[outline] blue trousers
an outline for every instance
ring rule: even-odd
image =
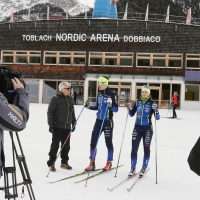
[[[132,135],[132,144],[131,161],[131,168],[136,168],[137,160],[137,154],[139,146],[141,139],[143,139],[144,156],[143,159],[143,168],[147,168],[150,157],[150,147],[153,134],[153,133],[152,129],[150,125],[145,126],[143,125],[135,125]]]
[[[114,123],[113,125],[113,120],[104,120],[104,123],[103,122],[103,120],[99,120],[97,118],[92,132],[90,147],[90,160],[95,160],[96,155],[97,151],[96,146],[97,148],[97,142],[102,132],[104,132],[105,142],[108,150],[108,154],[107,159],[108,161],[112,161],[113,159],[113,154],[114,150],[112,141],[113,133],[113,129]],[[103,126],[101,132],[100,131],[102,124],[103,123]]]

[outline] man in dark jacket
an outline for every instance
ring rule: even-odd
[[[23,84],[16,78],[11,80],[13,81],[12,82],[15,93],[13,104],[9,104],[7,100],[4,95],[0,92],[0,178],[2,174],[2,168],[4,167],[4,163],[5,159],[4,160],[3,141],[3,134],[4,134],[3,130],[16,131],[22,131],[26,126],[26,124],[29,118],[29,99],[27,90],[25,90]]]
[[[70,149],[70,136],[69,136],[72,127],[72,133],[75,129],[76,121],[75,115],[74,104],[72,97],[70,95],[71,86],[69,82],[61,82],[59,85],[59,90],[52,98],[49,104],[47,114],[48,120],[49,130],[52,134],[52,141],[49,154],[49,160],[47,161],[47,165],[48,165],[50,170],[55,172],[56,170],[54,164],[59,147],[59,143],[61,142],[61,147],[63,146],[61,153],[61,165],[60,167],[64,169],[72,169],[72,168],[68,163],[69,158],[68,154]],[[66,142],[66,140],[67,136],[68,138]],[[63,145],[65,143],[64,147]]]
[[[96,148],[99,137],[100,136],[102,132],[104,132],[106,145],[108,150],[107,161],[105,166],[102,170],[106,171],[110,169],[112,165],[113,155],[114,150],[112,141],[113,133],[114,122],[113,121],[113,112],[118,112],[118,95],[113,92],[112,92],[108,86],[108,78],[103,76],[98,79],[98,88],[100,92],[98,93],[96,106],[89,106],[88,102],[85,103],[85,107],[91,110],[97,110],[97,115],[96,113],[97,118],[92,132],[90,148],[90,161],[89,166],[84,170],[87,171],[91,171],[95,169],[95,159],[97,150]]]

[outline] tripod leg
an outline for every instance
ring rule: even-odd
[[[17,186],[22,185],[26,185],[27,187],[27,191],[28,189],[29,196],[31,200],[35,200],[34,192],[33,191],[32,186],[32,182],[28,169],[25,158],[23,151],[18,134],[19,133],[15,132],[20,151],[21,151],[21,155],[18,155],[16,147],[14,143],[14,141],[12,137],[11,137],[13,141],[13,148],[16,155],[16,158],[18,162],[20,170],[22,175],[23,181],[22,183],[18,183]],[[10,135],[12,135],[12,132],[10,132]],[[23,192],[23,190],[21,191]],[[21,194],[23,195],[25,194]]]
[[[29,172],[25,159],[25,158],[21,144],[17,131],[16,134],[17,139],[20,149],[22,155],[18,155],[16,149],[15,147],[15,149],[17,157],[17,158],[20,168],[23,178],[24,182],[27,187],[28,192],[31,200],[35,200],[34,192],[33,191],[32,186],[32,182]]]

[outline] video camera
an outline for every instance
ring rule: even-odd
[[[11,79],[15,78],[15,77],[19,79],[22,84],[23,84],[25,89],[28,89],[28,87],[22,79],[22,73],[18,71],[12,71],[9,66],[0,66],[0,92],[7,98],[9,103],[13,103],[13,98],[15,94],[14,91],[13,85]]]

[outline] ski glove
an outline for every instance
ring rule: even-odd
[[[132,109],[131,104],[132,103],[127,103],[127,110],[130,111]]]
[[[88,109],[90,108],[89,103],[87,100],[84,104],[84,107]]]
[[[112,108],[112,99],[109,97],[107,100],[107,102],[110,108],[111,106]]]
[[[159,113],[158,110],[158,106],[156,102],[154,102],[152,106],[152,108],[155,112],[156,114]]]
[[[71,133],[72,132],[74,132],[75,131],[76,125],[72,125]]]
[[[49,132],[53,134],[54,132],[54,128],[53,127],[49,127]]]

